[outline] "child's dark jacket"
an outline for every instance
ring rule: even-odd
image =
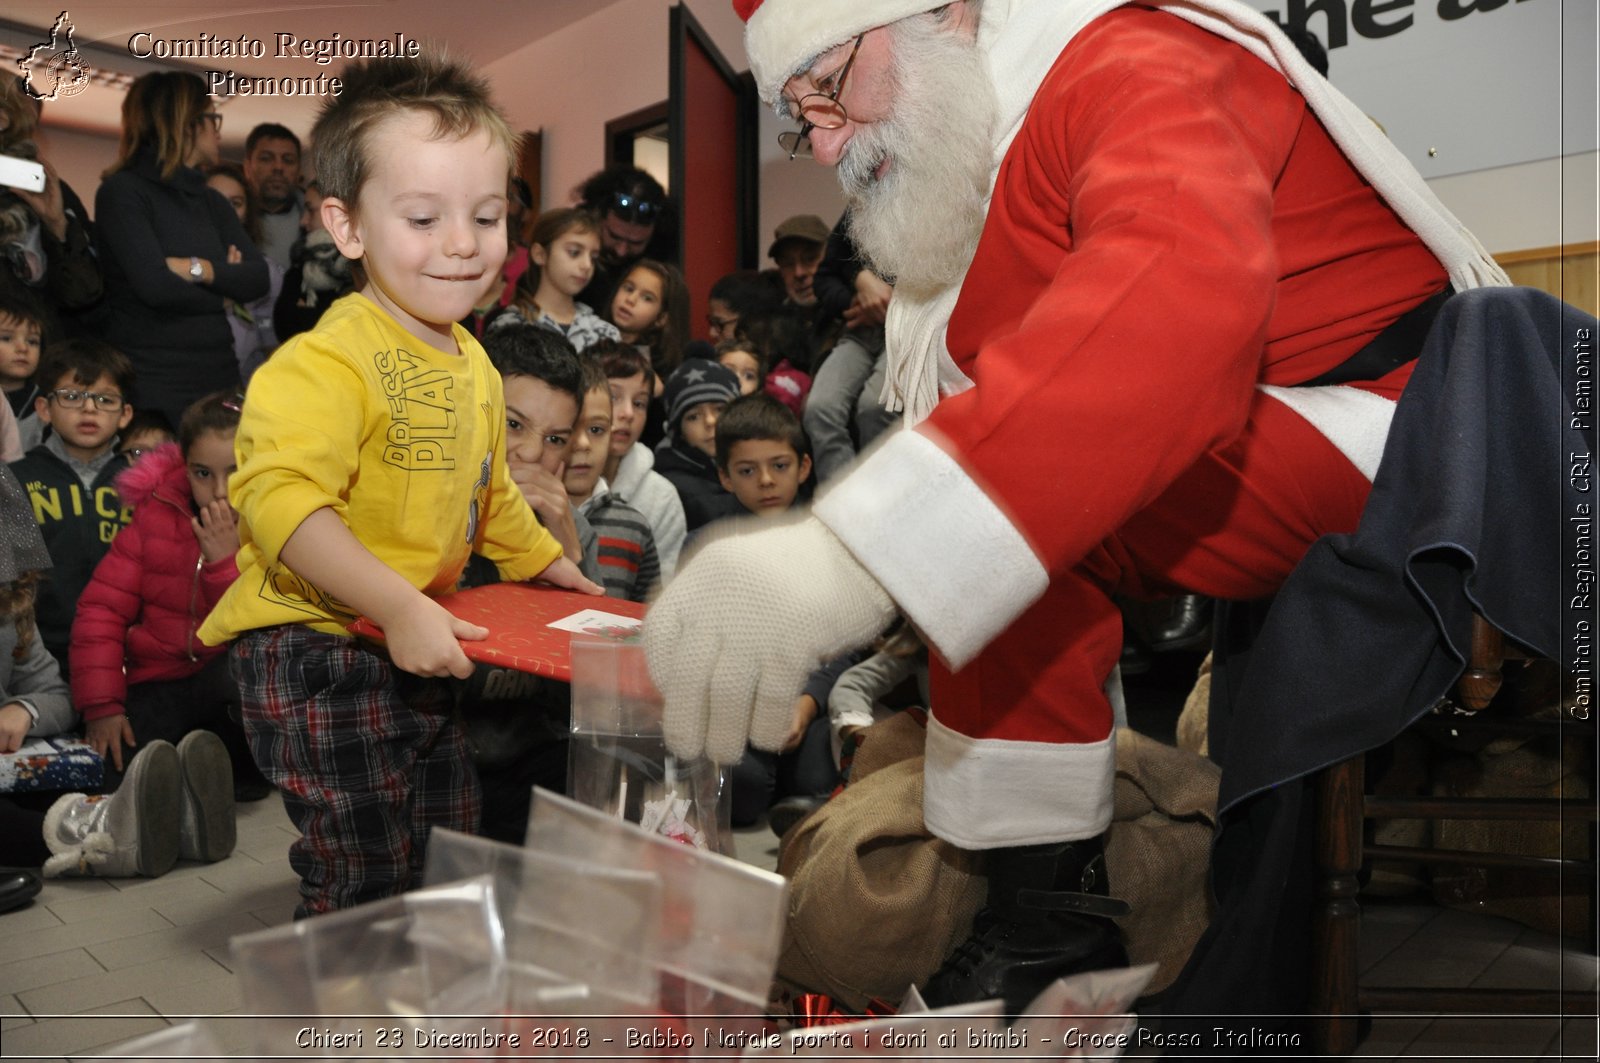
[[[678,492],[685,514],[687,530],[692,531],[714,520],[746,512],[738,500],[721,485],[714,462],[710,457],[697,449],[678,443],[669,437],[657,447],[654,470],[668,480]]]
[[[68,645],[78,600],[115,536],[128,522],[132,515],[120,499],[114,483],[116,476],[129,466],[126,457],[114,456],[99,472],[87,490],[74,470],[51,449],[48,441],[34,448],[10,467],[27,491],[54,566],[42,580],[35,608],[39,633],[44,643],[66,671]]]

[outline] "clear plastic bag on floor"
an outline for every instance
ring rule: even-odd
[[[506,1033],[489,1017],[507,1014],[511,994],[504,935],[492,878],[486,875],[409,892],[403,895],[232,939],[231,950],[243,1000],[254,1015],[289,1017],[257,1019],[253,1043],[265,1055],[281,1054],[285,1045],[350,1056],[438,1053],[439,1042],[492,1050],[505,1047]]]
[[[644,1014],[659,1009],[659,977],[652,963],[659,953],[664,891],[660,876],[647,871],[610,867],[588,861],[518,847],[438,828],[430,837],[424,881],[430,885],[487,876],[493,884],[509,971],[509,1006],[515,1011],[530,1014]]]
[[[660,1011],[673,1017],[722,1016],[718,1030],[737,1042],[739,1034],[767,1027],[763,1015],[776,965],[786,910],[787,884],[780,876],[714,853],[675,843],[572,800],[536,788],[531,806],[527,848],[540,852],[658,876],[663,886],[659,950],[653,961],[660,974]]]
[[[636,824],[647,831],[693,847],[732,855],[731,788],[727,772],[707,759],[683,761],[668,752],[662,735],[662,700],[649,679],[642,645],[577,637],[571,643],[572,733],[569,748],[568,792],[576,801]]]

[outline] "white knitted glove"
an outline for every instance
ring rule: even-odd
[[[778,751],[789,731],[795,702],[809,673],[822,661],[872,641],[893,619],[896,609],[888,594],[819,520],[810,519],[730,536],[705,544],[673,579],[647,615],[642,636],[652,677],[665,699],[663,731],[670,751],[685,758],[704,754],[720,764],[730,764],[742,757],[747,741],[762,749]]]

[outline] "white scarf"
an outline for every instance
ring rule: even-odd
[[[1349,160],[1444,265],[1456,290],[1510,284],[1508,277],[1476,239],[1435,196],[1409,161],[1358,107],[1317,73],[1268,18],[1234,0],[1157,0],[1154,5],[1241,46],[1279,71],[1301,94]],[[1038,87],[1074,35],[1088,23],[1129,0],[984,0],[979,17],[978,42],[999,99],[997,134],[991,161],[990,196],[1003,158],[1023,122]],[[886,323],[889,369],[882,396],[891,411],[904,408],[908,427],[928,417],[942,394],[956,394],[972,385],[949,356],[945,341],[947,326],[964,281],[964,277],[937,295],[922,299],[897,296],[890,301]]]

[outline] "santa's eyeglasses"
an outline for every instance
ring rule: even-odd
[[[777,139],[781,148],[788,153],[791,161],[798,157],[812,157],[810,135],[814,129],[832,130],[842,127],[848,120],[848,112],[838,100],[865,34],[856,37],[847,59],[835,77],[831,75],[815,85],[818,90],[801,97],[796,108],[803,122],[799,129],[781,133]],[[826,88],[829,81],[833,82],[831,90]]]

